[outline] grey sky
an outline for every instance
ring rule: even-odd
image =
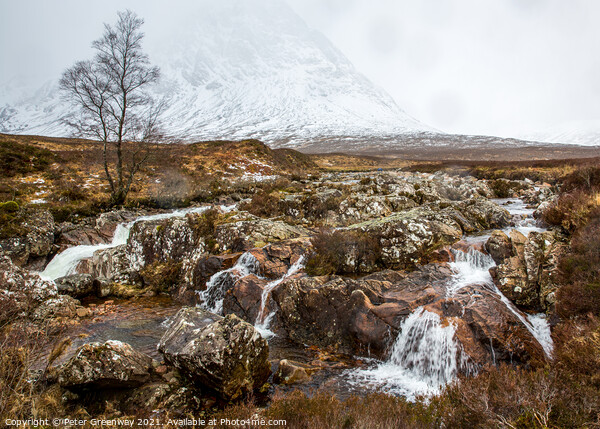
[[[310,25],[322,32],[371,80],[389,92],[406,112],[423,122],[445,131],[502,135],[507,136],[546,128],[555,124],[576,120],[600,120],[600,1],[593,0],[286,0]],[[93,2],[77,0],[46,1],[40,0],[0,1],[0,83],[17,74],[42,78],[57,75],[75,60],[91,56],[90,42],[101,34],[103,22],[114,22],[116,10],[131,8],[145,18],[148,45],[152,43],[153,29],[163,25],[165,14],[182,15],[194,2],[190,0],[167,2],[131,0]]]

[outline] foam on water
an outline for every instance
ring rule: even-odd
[[[460,360],[460,349],[455,337],[455,328],[453,324],[444,324],[438,315],[420,307],[405,319],[400,328],[400,332],[393,346],[388,360],[371,369],[353,371],[349,373],[352,384],[365,384],[395,394],[404,396],[413,401],[417,395],[427,395],[439,393],[441,387],[454,379],[458,372]]]
[[[453,296],[459,290],[466,286],[473,284],[489,284],[493,282],[489,271],[495,264],[494,260],[490,256],[471,248],[466,252],[458,250],[453,250],[456,261],[449,263],[454,272],[454,276],[447,286],[447,296]]]
[[[96,251],[115,247],[127,243],[131,229],[136,222],[149,221],[173,218],[178,217],[183,217],[190,213],[200,213],[206,211],[209,207],[205,207],[201,207],[182,209],[171,212],[138,217],[134,221],[119,224],[116,228],[111,243],[94,245],[82,245],[69,248],[54,257],[46,267],[39,275],[45,280],[53,280],[74,273],[77,266],[81,260],[91,258]]]
[[[535,337],[539,341],[547,355],[550,356],[553,354],[554,348],[553,341],[551,335],[551,330],[546,315],[542,313],[527,316],[530,323],[533,329],[536,333]]]

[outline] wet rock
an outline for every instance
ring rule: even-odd
[[[250,274],[232,283],[224,297],[223,306],[223,314],[234,314],[247,322],[252,323],[257,319],[260,308],[263,289],[270,281],[266,279],[260,278],[253,274]]]
[[[132,281],[134,271],[131,266],[126,245],[121,245],[112,248],[99,250],[94,253],[89,264],[89,271],[93,278],[103,278],[114,282],[127,283]]]
[[[119,210],[100,214],[95,220],[84,220],[83,222],[75,224],[68,222],[61,223],[56,229],[56,243],[61,251],[69,247],[80,245],[91,245],[102,244],[111,242],[116,229],[119,224],[129,222],[141,214],[127,210]]]
[[[66,248],[78,245],[94,245],[109,242],[110,237],[102,236],[90,222],[88,223],[74,224],[70,222],[64,222],[56,227],[56,236],[57,234],[56,244],[59,248],[59,252],[65,250]]]
[[[504,260],[512,255],[512,244],[510,238],[503,232],[499,230],[495,230],[490,237],[485,244],[485,249],[494,260],[496,264],[500,264]]]
[[[119,341],[110,340],[104,343],[91,343],[81,346],[73,357],[58,369],[57,380],[60,385],[71,390],[78,390],[86,388],[113,389],[131,388],[141,385],[150,380],[153,365],[150,357],[133,349],[130,345]]]
[[[54,280],[59,293],[71,296],[76,298],[80,298],[91,295],[96,293],[96,286],[94,282],[94,278],[89,274],[74,274],[66,276]]]
[[[555,292],[557,288],[558,265],[559,257],[566,248],[551,231],[541,232],[532,232],[526,237],[513,230],[510,235],[511,254],[515,255],[501,261],[501,263],[491,271],[495,283],[505,296],[515,303],[519,308],[536,311],[544,311],[552,309],[555,301]]]
[[[161,339],[158,347],[166,362],[194,380],[214,390],[223,398],[227,400],[236,399],[261,387],[270,376],[270,364],[268,360],[268,344],[252,326],[234,315],[222,317],[198,308],[187,307],[180,310],[175,317],[171,326]]]
[[[0,247],[6,256],[10,258],[14,264],[20,267],[27,267],[33,269],[41,269],[47,257],[53,249],[55,224],[53,216],[47,210],[20,210],[24,220],[20,221],[20,226],[25,232],[20,236],[0,240]]]
[[[349,279],[336,276],[324,277],[303,277],[284,281],[273,293],[273,298],[279,308],[275,328],[285,336],[301,344],[309,344],[341,353],[375,357],[385,360],[403,322],[411,313],[422,307],[441,316],[443,323],[452,323],[456,328],[456,339],[469,357],[469,362],[476,367],[482,366],[494,360],[500,361],[528,363],[534,360],[544,360],[543,349],[519,318],[487,284],[476,284],[465,287],[453,294],[447,292],[453,273],[448,266],[430,264],[410,273],[386,271],[358,279]]]
[[[290,385],[302,383],[310,380],[312,373],[316,370],[308,365],[306,365],[290,360],[284,359],[279,362],[278,369],[274,375],[273,380],[274,383],[279,384]]]
[[[300,238],[282,241],[270,244],[264,247],[252,249],[248,251],[258,260],[260,275],[268,279],[275,279],[280,278],[287,273],[288,269],[302,257],[308,253],[311,245],[309,237]]]

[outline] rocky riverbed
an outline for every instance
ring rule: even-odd
[[[409,397],[432,393],[461,374],[473,374],[502,362],[527,367],[553,357],[549,323],[554,315],[557,261],[566,244],[560,232],[548,230],[536,219],[555,195],[550,185],[528,181],[507,182],[512,197],[499,200],[487,182],[466,176],[388,171],[372,173],[331,173],[295,181],[247,195],[231,195],[214,203],[186,209],[157,212],[119,210],[76,224],[57,224],[41,210],[31,214],[27,235],[2,241],[0,303],[11,310],[11,323],[26,330],[51,325],[63,328],[45,347],[36,369],[64,392],[63,400],[91,405],[101,398],[124,412],[142,409],[182,413],[236,400],[253,394],[269,396],[275,384],[285,388],[323,388],[338,391],[381,390]]]

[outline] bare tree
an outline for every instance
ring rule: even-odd
[[[164,105],[155,101],[145,90],[159,79],[159,69],[150,65],[148,55],[142,51],[141,42],[144,36],[140,29],[144,21],[131,11],[118,12],[118,20],[115,26],[105,24],[103,36],[91,44],[98,51],[92,60],[80,61],[64,72],[60,81],[60,86],[63,96],[77,108],[77,114],[66,120],[67,124],[73,127],[80,136],[98,139],[103,143],[103,157],[105,173],[111,189],[111,204],[123,205],[135,176],[149,153],[139,147],[131,152],[129,162],[124,162],[124,141],[134,142],[153,141],[160,137],[158,118]],[[114,166],[109,166],[109,147],[116,151],[116,162]]]

